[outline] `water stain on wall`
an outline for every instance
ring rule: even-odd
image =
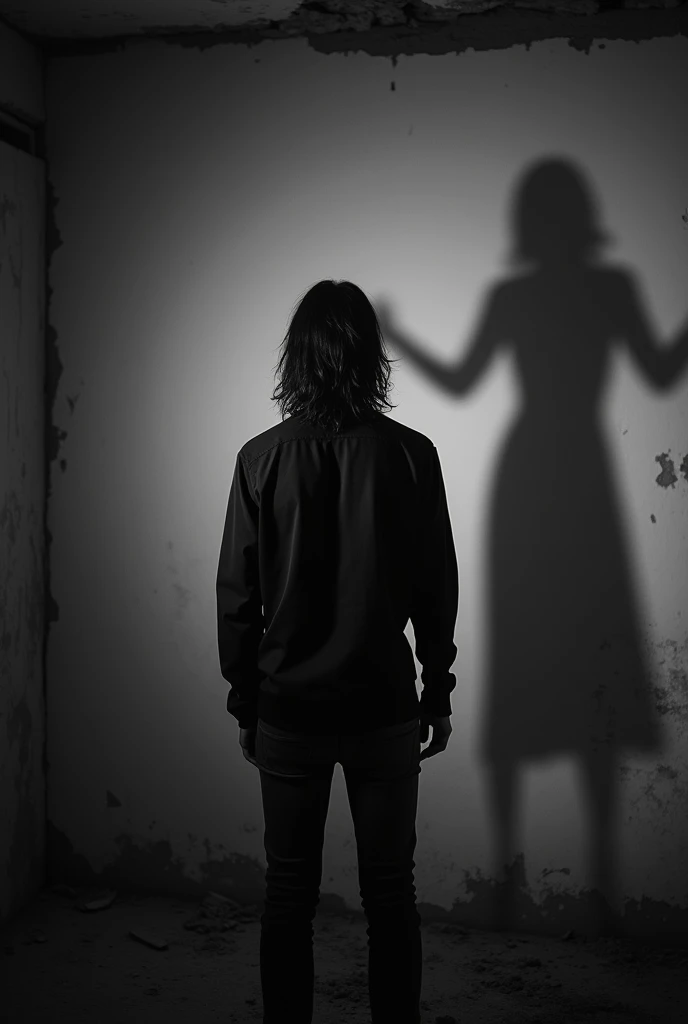
[[[12,216],[16,216],[18,211],[18,204],[4,193],[0,198],[0,230],[4,234],[7,230],[7,219],[8,215]]]
[[[172,586],[175,596],[175,617],[178,621],[183,617],[190,603],[192,597],[192,593],[191,589],[175,581]],[[170,560],[167,565],[167,570],[172,576],[176,577],[180,576],[177,561],[174,555],[174,547],[172,541],[168,541],[166,545],[169,553]]]
[[[199,896],[209,891],[228,896],[242,906],[263,907],[265,892],[264,867],[254,858],[241,854],[214,853],[208,839],[202,842],[208,858],[192,871],[173,850],[169,841],[139,842],[123,833],[114,840],[120,851],[112,862],[98,871],[93,870],[86,857],[76,852],[68,836],[49,821],[48,825],[49,883],[113,888],[119,892],[144,891],[148,894],[186,895]],[[584,934],[599,911],[600,894],[593,890],[583,890],[577,894],[557,891],[554,886],[545,890],[544,897],[536,900],[527,881],[524,855],[519,853],[509,867],[506,882],[500,884],[476,871],[463,873],[466,896],[456,900],[449,911],[435,904],[419,901],[417,907],[424,924],[435,921],[467,927],[483,928],[500,904],[511,902],[514,930],[550,934],[560,933],[565,929],[577,929]],[[650,938],[654,936],[685,936],[688,930],[688,909],[644,897],[640,901],[627,899],[617,923],[620,934]],[[336,916],[363,916],[362,910],[350,907],[338,893],[321,892],[318,913]],[[556,868],[553,872],[567,874],[567,868]],[[218,850],[224,849],[223,844],[216,844]]]
[[[18,497],[14,490],[10,490],[5,493],[4,501],[0,510],[0,530],[4,536],[8,538],[10,546],[14,547],[18,533],[21,527],[21,506]]]

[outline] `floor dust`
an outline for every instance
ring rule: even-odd
[[[263,1022],[259,964],[260,907],[242,908],[222,895],[208,894],[201,900],[77,890],[61,885],[45,889],[13,922],[0,931],[0,1024],[193,1024]],[[632,1024],[683,1024],[688,1018],[688,950],[644,945],[616,938],[585,939],[570,933],[558,938],[531,934],[484,932],[443,924],[423,925],[423,984],[421,1004],[423,1024]],[[319,913],[315,920],[315,1006],[313,1024],[369,1024],[366,921],[362,916],[334,917]]]

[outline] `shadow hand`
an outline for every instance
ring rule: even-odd
[[[381,296],[375,299],[373,304],[382,333],[386,341],[391,344],[398,344],[399,338],[399,331],[394,325],[391,305],[385,297]]]

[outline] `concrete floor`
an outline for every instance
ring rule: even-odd
[[[263,1022],[259,966],[260,908],[243,909],[222,897],[206,896],[203,901],[169,897],[110,894],[93,909],[85,907],[99,892],[59,886],[44,890],[17,919],[0,931],[0,1024],[193,1024]],[[688,1017],[688,950],[659,948],[612,938],[587,939],[571,934],[557,938],[521,933],[487,933],[434,923],[423,927],[423,1024],[580,1024],[684,1024]],[[318,913],[315,920],[315,1008],[313,1024],[369,1024],[366,921],[362,916],[334,917]]]

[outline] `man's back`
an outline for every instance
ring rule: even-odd
[[[346,424],[337,432],[313,426],[300,417],[290,417],[249,440],[238,453],[228,507],[218,575],[220,661],[223,675],[232,685],[227,707],[242,723],[253,714],[278,727],[306,732],[365,731],[407,721],[423,711],[437,715],[451,715],[449,694],[457,682],[451,670],[457,651],[453,638],[458,608],[458,569],[439,458],[430,438],[379,413],[373,413],[363,421]],[[411,618],[424,687],[420,707],[415,690],[416,666],[403,629]],[[256,636],[256,604],[263,608],[264,632]],[[223,591],[223,576],[231,583]]]

